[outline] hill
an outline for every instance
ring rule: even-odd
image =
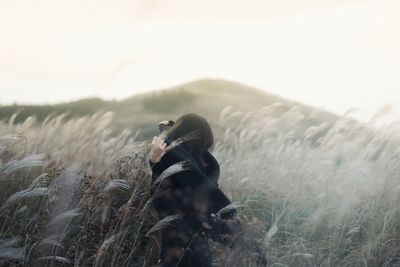
[[[325,112],[319,111],[312,107],[288,100],[239,83],[222,80],[205,79],[183,84],[170,88],[140,94],[121,101],[106,101],[96,98],[54,105],[40,105],[34,106],[20,105],[4,106],[0,107],[0,120],[7,120],[12,114],[17,113],[16,122],[24,121],[28,116],[35,115],[38,121],[44,120],[47,116],[68,113],[67,117],[73,117],[89,115],[99,111],[112,111],[115,115],[114,125],[117,129],[128,128],[134,131],[139,130],[138,139],[144,139],[157,133],[156,123],[161,120],[170,119],[174,120],[183,113],[190,112],[198,113],[206,117],[210,122],[214,129],[218,131],[218,117],[224,107],[231,106],[235,110],[246,112],[278,102],[282,103],[275,111],[277,115],[289,110],[296,105],[307,118],[304,123],[304,128],[323,122],[333,123],[336,119],[335,115]],[[315,112],[315,116],[308,117]]]

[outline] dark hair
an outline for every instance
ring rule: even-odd
[[[186,113],[178,118],[171,128],[167,129],[167,134],[168,138],[172,141],[182,138],[184,141],[181,145],[191,154],[198,164],[200,168],[205,168],[205,162],[203,158],[204,153],[212,146],[214,141],[214,137],[210,126],[206,119],[200,115],[193,113]]]

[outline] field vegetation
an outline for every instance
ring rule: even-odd
[[[400,126],[395,123],[379,128],[357,122],[344,116],[332,124],[322,122],[309,126],[299,135],[298,130],[311,115],[295,107],[278,114],[274,111],[282,105],[277,103],[244,112],[227,105],[214,119],[220,130],[215,132],[215,145],[211,151],[221,166],[220,187],[239,206],[239,215],[245,227],[246,237],[241,248],[233,251],[217,243],[211,243],[216,266],[254,266],[253,241],[264,245],[271,266],[400,266]],[[157,224],[158,219],[151,207],[149,188],[151,173],[148,163],[151,139],[137,140],[138,131],[113,129],[115,114],[111,112],[98,112],[85,116],[67,118],[65,114],[49,116],[38,122],[32,115],[17,123],[15,115],[0,122],[0,266],[152,266],[156,264],[159,250]]]

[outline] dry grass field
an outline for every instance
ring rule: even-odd
[[[264,244],[271,266],[400,266],[400,126],[394,123],[380,129],[342,117],[332,125],[322,123],[308,127],[300,137],[296,131],[308,117],[295,107],[277,116],[273,111],[280,105],[272,104],[252,111],[242,112],[228,106],[221,110],[217,119],[221,131],[216,132],[213,154],[219,162],[221,170],[220,187],[239,207],[239,215],[245,225],[246,237]],[[150,202],[149,187],[151,171],[148,162],[150,141],[138,141],[133,130],[114,130],[112,126],[115,114],[109,112],[65,119],[64,115],[51,116],[38,123],[32,116],[17,124],[14,116],[0,122],[0,266],[152,266],[156,264],[158,251],[157,231],[147,234],[158,221]],[[212,243],[216,266],[254,266],[252,242],[244,242],[245,246],[239,251],[232,251],[216,243]]]

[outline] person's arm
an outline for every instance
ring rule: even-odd
[[[241,223],[239,219],[235,214],[232,217],[224,219],[220,218],[215,219],[215,221],[211,223],[210,238],[230,248],[234,247],[242,232],[241,226],[242,227]]]
[[[232,248],[237,241],[243,231],[242,230],[242,224],[238,216],[237,217],[238,212],[236,207],[224,193],[221,189],[216,186],[215,183],[210,181],[204,184],[198,189],[197,194],[203,196],[203,201],[208,203],[207,211],[208,219],[205,223],[205,230],[210,238],[228,247]]]
[[[234,207],[233,209],[226,209],[227,212],[222,213],[218,216],[214,216],[210,221],[210,226],[209,235],[213,240],[218,242],[234,250],[240,249],[244,248],[249,249],[254,251],[254,255],[256,258],[257,266],[267,266],[268,261],[264,245],[262,243],[247,236],[246,224],[239,218],[237,211]]]
[[[164,139],[158,136],[154,136],[151,144],[150,151],[149,163],[152,170],[152,185],[154,181],[154,178],[159,176],[162,172],[162,171],[166,169],[167,165],[166,163],[165,165],[166,157],[166,150],[167,144],[164,140]]]
[[[155,180],[159,177],[164,170],[167,169],[167,165],[165,161],[166,160],[161,160],[155,163],[154,164],[150,158],[149,160],[149,164],[151,168],[152,172],[152,179],[151,184],[153,184]]]
[[[149,164],[151,168],[152,173],[151,188],[150,192],[153,199],[152,204],[160,217],[163,218],[167,216],[175,214],[178,209],[178,202],[179,200],[174,197],[174,190],[171,185],[171,180],[169,176],[162,180],[164,181],[156,182],[160,175],[169,167],[167,163],[164,158],[157,162],[153,162],[149,158]]]
[[[227,246],[232,247],[235,239],[241,231],[240,229],[241,225],[239,220],[237,216],[237,211],[236,207],[232,205],[232,203],[220,189],[216,188],[210,192],[210,200],[211,206],[209,212],[213,214],[210,218],[209,223],[211,227],[210,232],[210,238]]]

